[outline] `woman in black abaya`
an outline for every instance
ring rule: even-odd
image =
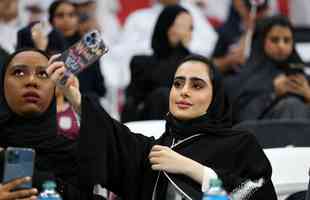
[[[223,181],[225,189],[237,199],[277,199],[271,180],[271,165],[253,135],[245,131],[231,129],[231,112],[230,105],[224,94],[220,76],[210,61],[203,57],[194,55],[184,59],[178,66],[170,93],[169,106],[169,112],[166,119],[166,130],[158,140],[138,134],[134,134],[124,125],[111,118],[97,102],[95,97],[87,96],[73,99],[69,97],[77,93],[77,89],[69,88],[66,93],[71,102],[81,110],[81,139],[79,156],[81,164],[80,171],[80,179],[85,188],[92,188],[94,184],[99,184],[114,192],[122,198],[131,200],[162,199],[173,199],[177,198],[192,199],[202,199],[202,191],[205,191],[211,178],[219,177]],[[47,71],[55,81],[60,80],[64,68],[51,65]]]
[[[0,146],[5,148],[11,146],[28,148],[32,148],[36,151],[35,167],[33,181],[33,186],[40,189],[43,182],[47,180],[56,180],[58,191],[64,200],[75,200],[82,199],[81,192],[78,188],[77,173],[78,160],[77,159],[77,143],[57,135],[56,112],[56,103],[54,95],[55,87],[54,82],[49,79],[45,70],[48,65],[48,57],[44,52],[34,49],[22,49],[10,55],[1,72],[0,91]]]

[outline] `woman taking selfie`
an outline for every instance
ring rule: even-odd
[[[131,200],[162,199],[174,199],[178,198],[191,199],[202,199],[202,191],[205,191],[211,178],[218,177],[223,181],[223,186],[227,192],[244,197],[248,195],[252,199],[277,199],[271,180],[271,165],[253,135],[245,131],[231,129],[231,112],[230,105],[224,94],[220,76],[210,61],[203,57],[194,55],[184,59],[178,66],[170,92],[169,109],[166,119],[166,130],[158,140],[138,134],[134,134],[124,125],[111,118],[97,102],[95,97],[87,96],[79,97],[78,89],[71,87],[67,88],[65,93],[67,97],[81,111],[80,153],[80,182],[87,188],[99,184],[114,192],[122,198]],[[54,81],[60,80],[64,71],[64,66],[53,64],[46,70]]]

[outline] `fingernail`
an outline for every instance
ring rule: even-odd
[[[25,180],[30,181],[31,179],[31,177],[27,176],[29,177],[25,177]]]

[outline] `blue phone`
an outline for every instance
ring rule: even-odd
[[[33,175],[34,166],[35,152],[33,149],[27,148],[8,147],[5,151],[5,158],[4,167],[3,182],[7,182],[15,179],[25,177],[27,176],[32,177]],[[32,183],[31,182],[20,185],[16,189],[27,189],[32,187]]]

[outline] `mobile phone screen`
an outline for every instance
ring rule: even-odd
[[[28,176],[31,177],[33,176],[33,172],[34,164],[35,153],[33,149],[24,148],[8,147],[5,152],[4,172],[3,177],[3,182],[7,182],[15,179]],[[33,187],[32,186],[31,182],[18,186],[16,189],[29,188]]]
[[[94,30],[87,33],[83,36],[81,40],[76,43],[64,52],[61,55],[58,60],[62,61],[64,62],[67,69],[64,75],[64,77],[60,82],[63,86],[66,82],[66,81],[71,74],[76,74],[83,70],[89,66],[97,60],[109,50],[103,41],[100,34],[98,30]]]

